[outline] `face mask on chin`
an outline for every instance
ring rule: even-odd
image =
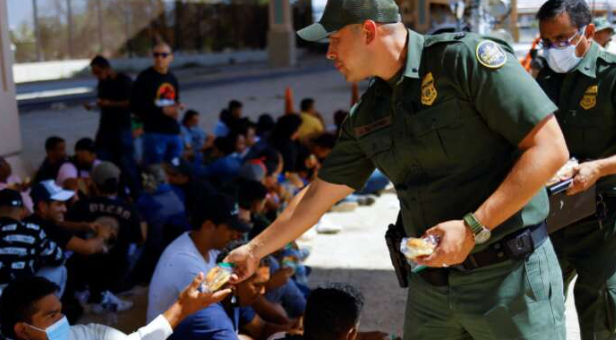
[[[70,325],[65,315],[64,317],[45,329],[43,329],[27,324],[27,326],[39,331],[46,333],[48,340],[68,340],[70,332]]]
[[[581,62],[582,58],[576,55],[576,49],[582,39],[581,36],[576,45],[570,45],[563,49],[551,48],[547,50],[547,54],[546,58],[549,66],[554,72],[559,73],[566,73],[572,70]],[[581,32],[585,32],[585,27],[581,28]]]

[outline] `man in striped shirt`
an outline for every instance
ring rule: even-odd
[[[61,266],[64,261],[64,255],[61,248],[49,238],[39,225],[21,222],[26,214],[20,193],[10,189],[0,190],[0,291],[9,283],[18,277],[35,275],[39,269],[48,266]]]

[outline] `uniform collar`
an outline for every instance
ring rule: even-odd
[[[423,36],[409,29],[406,31],[408,32],[406,45],[407,49],[407,55],[403,72],[403,76],[409,78],[419,79],[419,68],[425,40]],[[376,91],[377,95],[387,95],[391,93],[391,88],[384,79],[376,77],[374,79],[376,87]],[[401,76],[399,82],[403,80]]]
[[[407,39],[407,56],[404,74],[405,77],[419,79],[419,68],[423,50],[424,46],[424,37],[421,35],[409,29]]]
[[[596,74],[597,60],[601,51],[598,45],[593,41],[592,41],[588,51],[587,52],[580,63],[575,69],[581,73],[588,76],[592,78],[596,78]]]

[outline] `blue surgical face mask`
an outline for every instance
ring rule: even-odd
[[[65,315],[64,317],[45,329],[43,329],[27,324],[30,327],[36,330],[46,333],[48,340],[68,340],[70,332],[70,325]]]

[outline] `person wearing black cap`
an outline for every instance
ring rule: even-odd
[[[42,228],[35,224],[22,222],[25,212],[20,192],[9,189],[2,189],[0,195],[0,290],[13,280],[19,277],[35,275],[39,269],[48,266],[61,266],[64,262],[64,254],[62,250],[54,241],[50,239]],[[61,284],[63,282],[55,282]]]
[[[185,205],[187,216],[190,218],[194,212],[198,208],[196,205],[198,200],[203,197],[216,193],[216,189],[207,181],[193,175],[193,167],[185,160],[181,158],[173,158],[170,162],[165,164],[165,170],[169,183],[176,194]]]
[[[150,283],[148,300],[147,321],[151,320],[169,307],[186,284],[199,272],[207,273],[216,263],[216,258],[220,249],[224,248],[231,241],[241,239],[250,229],[250,225],[240,220],[238,207],[231,196],[217,194],[205,198],[199,203],[199,207],[191,220],[192,230],[181,235],[166,248],[159,260]]]
[[[100,162],[97,158],[95,143],[91,138],[81,138],[75,145],[75,155],[72,157],[60,167],[56,181],[57,184],[67,189],[76,190],[78,189],[86,195],[89,191],[90,182],[89,179],[90,172],[94,166]]]
[[[114,309],[119,311],[128,309],[132,307],[132,303],[117,298],[112,292],[129,288],[130,284],[124,279],[128,276],[129,268],[129,249],[132,244],[141,244],[145,239],[145,233],[146,225],[141,220],[136,206],[127,202],[118,196],[121,172],[117,166],[110,162],[104,161],[94,167],[91,173],[91,178],[93,186],[93,196],[80,200],[74,204],[67,215],[67,221],[94,223],[111,230],[112,237],[106,244],[107,252],[86,257],[80,256],[71,259],[72,269],[82,277],[90,289],[90,302],[96,305],[95,311],[104,310],[103,306],[115,305]]]

